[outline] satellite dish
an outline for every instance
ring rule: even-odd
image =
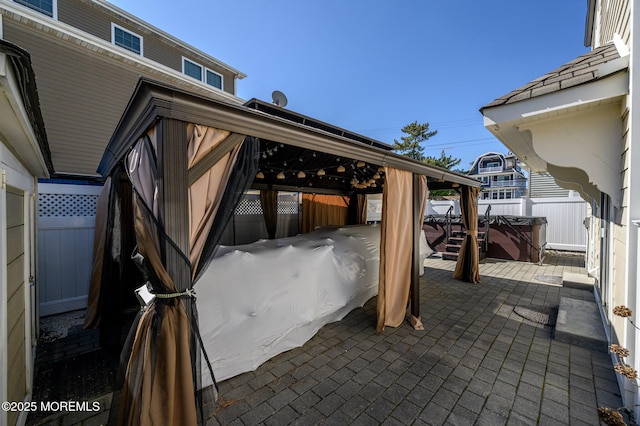
[[[278,105],[276,106],[285,107],[286,106],[288,102],[287,98],[283,92],[277,90],[272,92],[272,100],[273,104]]]

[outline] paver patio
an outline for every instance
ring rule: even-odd
[[[414,331],[408,323],[396,328],[386,328],[380,336],[375,333],[375,298],[340,321],[325,326],[304,346],[276,356],[255,370],[220,383],[220,403],[206,425],[364,424],[469,425],[562,425],[573,424],[598,425],[597,409],[600,405],[615,408],[622,406],[618,385],[609,354],[553,340],[553,327],[524,319],[513,311],[513,307],[534,305],[557,306],[561,297],[593,300],[592,292],[545,283],[535,277],[559,277],[564,271],[585,273],[581,256],[548,255],[543,265],[486,259],[480,265],[482,283],[475,285],[451,279],[455,262],[430,257],[421,282],[421,310],[425,331]],[[106,419],[106,412],[81,415],[74,420],[62,413],[48,418],[39,424],[99,424]]]

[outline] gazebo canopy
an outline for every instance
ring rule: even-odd
[[[266,178],[254,180],[252,187],[259,188],[271,185],[273,189],[318,192],[326,191],[347,194],[355,191],[377,193],[383,192],[380,184],[360,191],[351,184],[354,174],[360,182],[374,175],[378,167],[389,166],[426,176],[428,187],[432,189],[446,189],[463,185],[479,188],[479,182],[466,176],[393,153],[390,145],[339,128],[274,105],[253,99],[241,106],[225,103],[180,90],[167,85],[142,78],[106,150],[98,170],[105,177],[133,144],[140,133],[159,117],[173,118],[259,138],[261,142],[259,168]],[[298,178],[298,171],[305,171],[306,178]],[[369,168],[357,167],[359,161],[364,162]],[[278,172],[283,172],[285,179],[277,179]],[[345,172],[336,171],[340,165],[346,168]],[[322,168],[326,174],[320,177],[317,173]]]
[[[419,299],[419,237],[422,227],[427,189],[461,187],[463,204],[474,203],[480,181],[393,153],[389,145],[257,100],[241,106],[223,103],[152,81],[141,79],[108,145],[98,170],[105,177],[109,214],[99,211],[96,220],[96,242],[105,242],[94,259],[87,325],[96,325],[105,310],[96,308],[111,286],[123,282],[122,267],[118,266],[114,275],[109,270],[110,256],[117,252],[120,263],[131,262],[123,254],[131,251],[123,243],[127,229],[135,230],[135,261],[155,298],[138,317],[134,325],[123,390],[120,415],[123,423],[195,423],[199,415],[195,408],[201,375],[199,359],[202,347],[193,287],[214,255],[221,233],[246,189],[252,187],[272,192],[283,190],[346,196],[362,211],[363,193],[383,192],[383,214],[380,235],[380,274],[378,290],[378,333],[386,326],[397,327],[405,321],[407,305],[411,300],[411,324],[421,329]],[[456,274],[462,279],[478,283],[476,258],[460,259]],[[477,244],[477,230],[470,229],[468,240],[476,240],[466,252],[473,254]],[[478,219],[472,208],[467,219],[471,225]],[[469,277],[466,270],[475,266],[476,274]],[[108,223],[100,226],[102,214]]]

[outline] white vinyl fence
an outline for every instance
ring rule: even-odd
[[[545,217],[547,221],[546,236],[548,249],[586,252],[587,242],[587,230],[583,222],[588,214],[588,205],[581,197],[529,198],[523,197],[518,199],[500,200],[478,200],[478,216],[484,215],[489,205],[491,206],[490,215],[495,216],[501,215]],[[458,205],[458,200],[434,201],[430,200],[427,211],[433,214],[444,214],[451,205]],[[455,206],[453,214],[459,214],[459,207]]]
[[[38,205],[38,288],[41,317],[86,307],[91,272],[96,208],[97,199],[102,187],[84,185],[39,184]]]

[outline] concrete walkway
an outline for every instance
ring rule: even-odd
[[[534,305],[557,306],[561,296],[593,301],[593,292],[546,283],[566,272],[584,273],[581,257],[547,256],[544,265],[486,259],[481,264],[482,283],[474,285],[451,279],[454,263],[431,257],[421,281],[421,309],[425,331],[414,331],[408,323],[396,328],[387,328],[380,336],[375,333],[375,298],[340,321],[326,326],[304,346],[279,355],[252,372],[235,377],[220,384],[221,401],[207,425],[363,424],[414,425],[598,425],[597,407],[617,408],[622,405],[616,377],[609,354],[553,340],[553,326],[539,324],[523,318],[513,311],[513,307]],[[106,419],[105,411],[73,420],[70,414],[60,413],[42,420],[37,424],[99,424]],[[108,410],[108,397],[103,403]]]

